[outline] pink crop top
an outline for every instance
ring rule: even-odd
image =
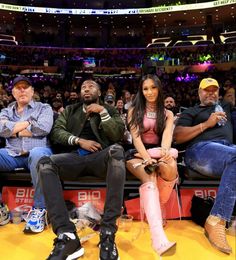
[[[144,124],[144,131],[141,135],[142,142],[146,144],[155,144],[159,145],[160,139],[158,135],[157,137],[156,128],[156,118],[148,118],[146,112],[144,115],[143,126]]]

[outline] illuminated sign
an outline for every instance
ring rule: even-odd
[[[184,5],[166,6],[160,6],[148,8],[130,9],[63,9],[43,7],[21,6],[6,4],[0,4],[0,10],[3,10],[19,12],[40,13],[57,14],[80,15],[135,15],[140,14],[145,15],[143,14],[163,13],[167,12],[186,11],[201,9],[205,9],[218,7],[228,5],[235,4],[236,0],[222,0],[220,1],[213,1],[204,3],[188,4]]]

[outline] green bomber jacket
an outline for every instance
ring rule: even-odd
[[[87,119],[86,114],[83,110],[83,103],[79,103],[67,106],[63,112],[59,115],[54,124],[51,132],[50,137],[53,146],[58,148],[60,144],[60,152],[71,151],[76,150],[79,146],[74,145],[74,141],[75,137],[79,137],[82,130]],[[97,113],[90,114],[90,121],[91,127],[93,132],[97,138],[98,142],[105,148],[112,144],[113,144],[122,140],[124,134],[125,126],[116,108],[110,106],[105,104],[100,104],[106,109],[108,113],[101,115]]]

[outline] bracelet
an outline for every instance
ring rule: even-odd
[[[203,127],[201,122],[200,125],[201,133],[203,133]]]
[[[79,145],[79,142],[80,138],[78,137],[76,137],[75,141],[75,145]]]

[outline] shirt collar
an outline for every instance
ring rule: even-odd
[[[12,110],[17,108],[17,102],[15,101],[13,101],[9,106]],[[35,103],[32,99],[27,106],[32,107],[30,108],[34,108],[35,107]]]

